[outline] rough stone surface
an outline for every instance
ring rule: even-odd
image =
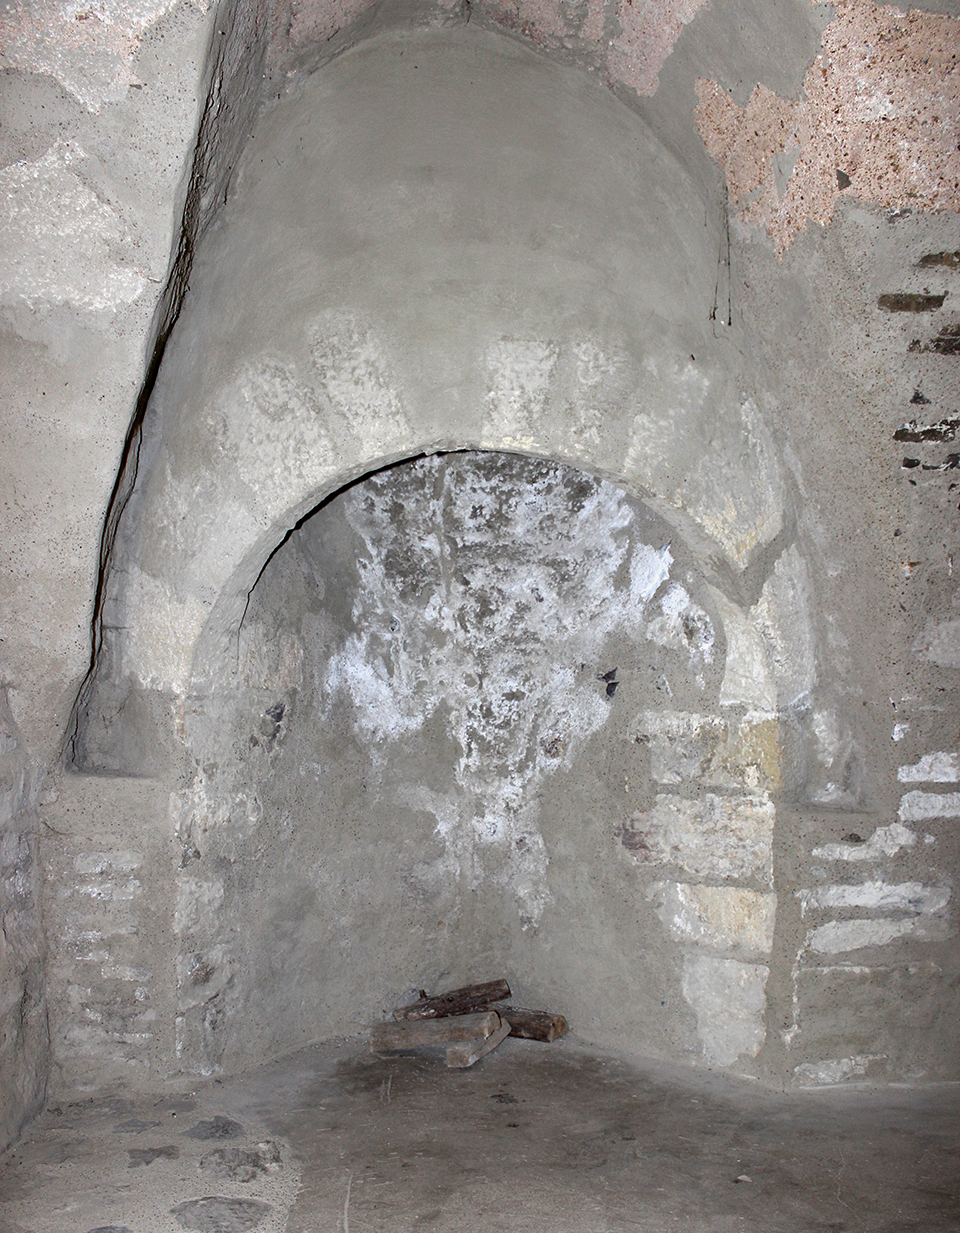
[[[47,970],[51,1033],[58,1065],[54,1086],[89,1092],[139,1072],[146,1076],[167,1074],[174,1064],[175,962],[173,919],[178,853],[169,812],[169,791],[149,781],[65,775],[57,799],[40,809],[44,826],[41,853],[45,872],[44,919],[50,954]]]
[[[766,1039],[765,1014],[765,988],[769,974],[769,966],[700,954],[687,956],[684,965],[682,984],[683,995],[695,1013],[703,1057],[708,1064],[724,1067],[735,1063],[743,1056],[756,1056]]]
[[[27,759],[22,736],[7,705],[6,690],[0,687],[0,1070],[5,1078],[0,1087],[0,1144],[15,1138],[25,1121],[37,1113],[45,1096],[50,1052],[45,997],[45,972],[46,950],[40,925],[42,888],[38,851],[37,784]]]
[[[220,1181],[250,1183],[260,1174],[277,1172],[282,1166],[282,1155],[280,1146],[274,1140],[266,1140],[249,1149],[239,1148],[215,1149],[200,1160],[200,1168],[203,1172]]]
[[[0,674],[29,791],[0,821],[4,836],[30,833],[41,782],[53,770],[70,731],[69,711],[90,656],[91,621],[101,565],[100,534],[129,427],[162,321],[172,252],[178,241],[185,174],[192,158],[195,127],[208,77],[218,80],[216,49],[207,65],[208,47],[217,18],[234,10],[160,1],[141,5],[110,4],[87,10],[41,3],[14,5],[1,18],[3,134],[0,144],[0,384],[3,404],[2,449],[4,587],[0,596]],[[36,1107],[47,1079],[42,985],[35,970],[43,951],[38,912],[22,893],[3,964],[16,967],[15,980],[31,991],[23,1003],[24,1027],[3,1039],[18,1044],[4,1090],[0,1142]]]
[[[185,1133],[192,1138],[205,1141],[216,1140],[228,1140],[240,1137],[245,1133],[242,1124],[233,1120],[222,1116],[218,1116],[208,1121],[202,1121]]]
[[[46,1141],[33,1130],[0,1159],[0,1226],[5,1230],[77,1230],[87,1233],[182,1233],[183,1229],[220,1233],[256,1228],[261,1233],[285,1233],[289,1213],[299,1186],[302,1165],[285,1137],[269,1132],[260,1117],[236,1104],[223,1105],[215,1088],[198,1092],[169,1080],[137,1097],[99,1096],[52,1104],[43,1118],[51,1134]],[[248,1148],[215,1147],[184,1132],[201,1115],[201,1122],[237,1125],[241,1116],[250,1143]]]
[[[195,263],[194,288],[151,406],[144,469],[118,549],[124,561],[107,599],[119,629],[95,683],[129,699],[111,729],[91,710],[79,736],[91,767],[132,770],[157,722],[173,730],[172,763],[199,766],[173,796],[183,852],[176,909],[179,1062],[203,1072],[295,1044],[373,1013],[411,981],[467,980],[494,955],[536,996],[584,997],[582,1031],[600,1041],[624,1031],[635,1047],[788,1077],[806,1063],[793,990],[802,966],[826,955],[945,944],[955,937],[948,899],[927,917],[806,923],[807,943],[791,942],[799,901],[774,928],[773,910],[813,881],[775,868],[777,797],[840,811],[893,801],[890,738],[851,703],[864,672],[821,599],[835,568],[811,503],[801,392],[773,349],[784,311],[759,309],[779,283],[767,272],[716,338],[720,290],[660,256],[671,247],[702,263],[723,238],[687,211],[667,213],[658,194],[675,175],[674,197],[692,202],[685,166],[658,154],[658,190],[615,163],[589,171],[594,152],[631,134],[653,160],[650,130],[568,76],[481,32],[429,31],[371,42],[294,87],[258,124],[230,201]],[[555,529],[523,519],[472,480],[475,510],[454,512],[450,533],[407,523],[403,467],[378,473],[373,504],[294,568],[286,549],[262,563],[301,517],[358,470],[441,443],[541,454],[618,478],[671,528],[619,565],[620,506],[606,497],[568,539],[594,545],[622,582],[588,582],[590,599],[619,594],[598,614],[551,578]],[[641,764],[604,752],[604,716],[622,714],[636,686],[629,673],[633,621],[642,627],[648,680],[628,726]],[[597,683],[591,711],[541,653],[584,619],[578,661]],[[611,894],[587,894],[575,809],[608,836]],[[591,1013],[586,992],[603,986],[575,955],[601,949],[636,996]],[[473,608],[463,600],[482,578],[497,579],[500,527],[532,550]],[[390,904],[409,947],[385,963],[360,940],[373,937]],[[319,858],[309,819],[330,810],[344,836]],[[627,972],[626,917],[660,965]],[[429,466],[414,484],[433,520],[448,501]],[[391,117],[398,140],[369,142],[361,123],[370,108]],[[604,187],[587,227],[570,215],[586,181]],[[253,932],[244,928],[268,868],[278,888]],[[480,96],[513,99],[480,127],[465,79]],[[550,919],[580,920],[588,933],[547,946]],[[751,339],[751,368],[729,364],[727,346],[738,330]],[[373,961],[365,1006],[357,1006],[348,972]],[[602,286],[579,261],[607,262],[613,235],[618,259]],[[567,763],[579,765],[578,790],[551,804]],[[470,111],[475,157],[462,159],[458,111]],[[942,898],[952,876],[943,869],[917,882]],[[555,123],[574,88],[580,127]],[[898,805],[950,815],[938,796]],[[525,174],[500,153],[513,131]],[[298,990],[277,1016],[285,970]],[[655,263],[640,235],[657,224]],[[514,286],[513,299],[489,295],[490,284]],[[586,168],[573,185],[564,180],[567,165]],[[669,666],[674,655],[688,655],[686,675]],[[667,910],[681,892],[690,911]]]
[[[275,1053],[314,1033],[349,1032],[357,1017],[376,1017],[407,983],[438,988],[500,964],[523,1002],[562,1005],[583,1034],[661,1053],[694,1047],[683,1007],[664,1012],[676,959],[644,896],[655,870],[617,859],[616,831],[626,808],[653,798],[645,746],[634,738],[637,714],[672,701],[717,707],[723,634],[697,599],[705,590],[663,521],[611,486],[565,467],[500,454],[462,453],[394,467],[358,484],[306,521],[268,566],[251,596],[237,646],[227,654],[210,701],[187,720],[194,758],[204,769],[183,799],[178,826],[186,861],[180,880],[182,1058],[204,1070],[265,1049]],[[732,796],[708,795],[706,808],[720,814],[711,845],[702,843],[696,800],[676,823],[677,841],[702,853],[691,865],[700,877],[770,877],[771,804],[731,777]],[[288,1013],[269,1012],[286,989]],[[256,925],[248,924],[254,900],[262,904]],[[591,961],[601,945],[607,954],[603,968]],[[392,942],[368,948],[370,933]]]
[[[242,1233],[261,1225],[271,1210],[269,1205],[255,1200],[235,1198],[224,1196],[208,1196],[187,1201],[170,1210],[182,1228],[200,1233]]]

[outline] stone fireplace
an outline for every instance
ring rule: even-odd
[[[638,104],[568,60],[465,17],[385,25],[312,73],[290,60],[283,84],[260,106],[261,64],[248,48],[232,67],[258,83],[244,116],[231,116],[226,75],[213,77],[186,197],[184,233],[159,311],[156,346],[108,504],[93,605],[94,657],[76,698],[54,787],[29,810],[42,809],[40,841],[24,840],[49,953],[23,965],[48,992],[54,1083],[60,1091],[206,1075],[358,1033],[411,987],[437,990],[498,975],[525,1004],[554,1008],[584,1043],[797,1085],[956,1077],[956,725],[940,676],[957,669],[948,533],[862,488],[861,389],[876,378],[840,283],[817,274],[819,259],[752,251],[710,157],[718,150],[661,101]],[[955,275],[947,217],[882,221],[850,209],[832,235],[832,269],[860,271],[868,248],[919,300],[888,298],[879,327],[892,355],[892,312],[940,311]],[[935,484],[936,519],[954,515],[949,462],[933,456],[956,428],[946,411],[948,332],[906,339],[898,371],[908,404],[882,423],[896,482]],[[928,550],[934,575],[908,623],[906,584]],[[851,582],[868,534],[878,566]],[[687,58],[684,88],[713,98]],[[871,314],[883,284],[857,285]],[[935,402],[942,419],[925,428],[915,418]]]

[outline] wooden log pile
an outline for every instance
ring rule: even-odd
[[[508,1035],[531,1040],[550,1042],[563,1036],[567,1030],[566,1020],[560,1015],[510,1006],[490,1007],[512,997],[508,983],[502,979],[459,988],[438,996],[430,997],[421,989],[420,997],[409,1004],[394,1008],[392,1021],[375,1025],[370,1032],[370,1051],[383,1057],[424,1047],[446,1045],[446,1064],[452,1068],[467,1068],[497,1047]]]

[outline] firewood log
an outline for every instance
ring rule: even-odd
[[[564,1016],[542,1011],[534,1011],[509,1006],[497,1009],[501,1018],[510,1024],[510,1036],[546,1042],[550,1042],[563,1036],[567,1031],[567,1024]]]
[[[446,1065],[451,1068],[468,1068],[481,1058],[495,1049],[510,1033],[510,1025],[504,1020],[498,1030],[486,1037],[448,1047],[446,1053]]]
[[[472,1042],[479,1038],[487,1038],[501,1028],[501,1020],[495,1011],[482,1012],[438,1019],[414,1020],[381,1023],[373,1026],[370,1033],[370,1050],[375,1053],[382,1054],[454,1042]]]
[[[433,1019],[450,1016],[458,1016],[466,1013],[485,1009],[492,1003],[511,997],[509,985],[504,979],[459,988],[438,996],[421,999],[407,1006],[397,1007],[392,1012],[397,1021],[408,1020]]]

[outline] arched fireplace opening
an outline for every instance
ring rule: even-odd
[[[182,1047],[206,1067],[220,1063],[224,1050],[273,1053],[319,1037],[348,1033],[382,1014],[408,986],[437,988],[504,973],[525,1000],[557,1005],[587,1036],[661,1054],[691,1044],[695,1033],[669,928],[664,928],[664,869],[675,863],[667,849],[645,852],[637,836],[667,783],[693,805],[705,782],[738,794],[724,762],[726,728],[719,706],[725,649],[722,627],[693,560],[659,516],[612,484],[565,466],[511,454],[465,451],[405,461],[352,485],[303,522],[271,559],[253,590],[234,644],[226,648],[206,702],[192,713],[186,732],[198,772],[180,819],[185,883],[216,908],[183,943],[183,989],[198,972],[196,1004],[182,1007]],[[759,861],[746,880],[768,890],[769,862]],[[211,971],[222,989],[211,1006]]]

